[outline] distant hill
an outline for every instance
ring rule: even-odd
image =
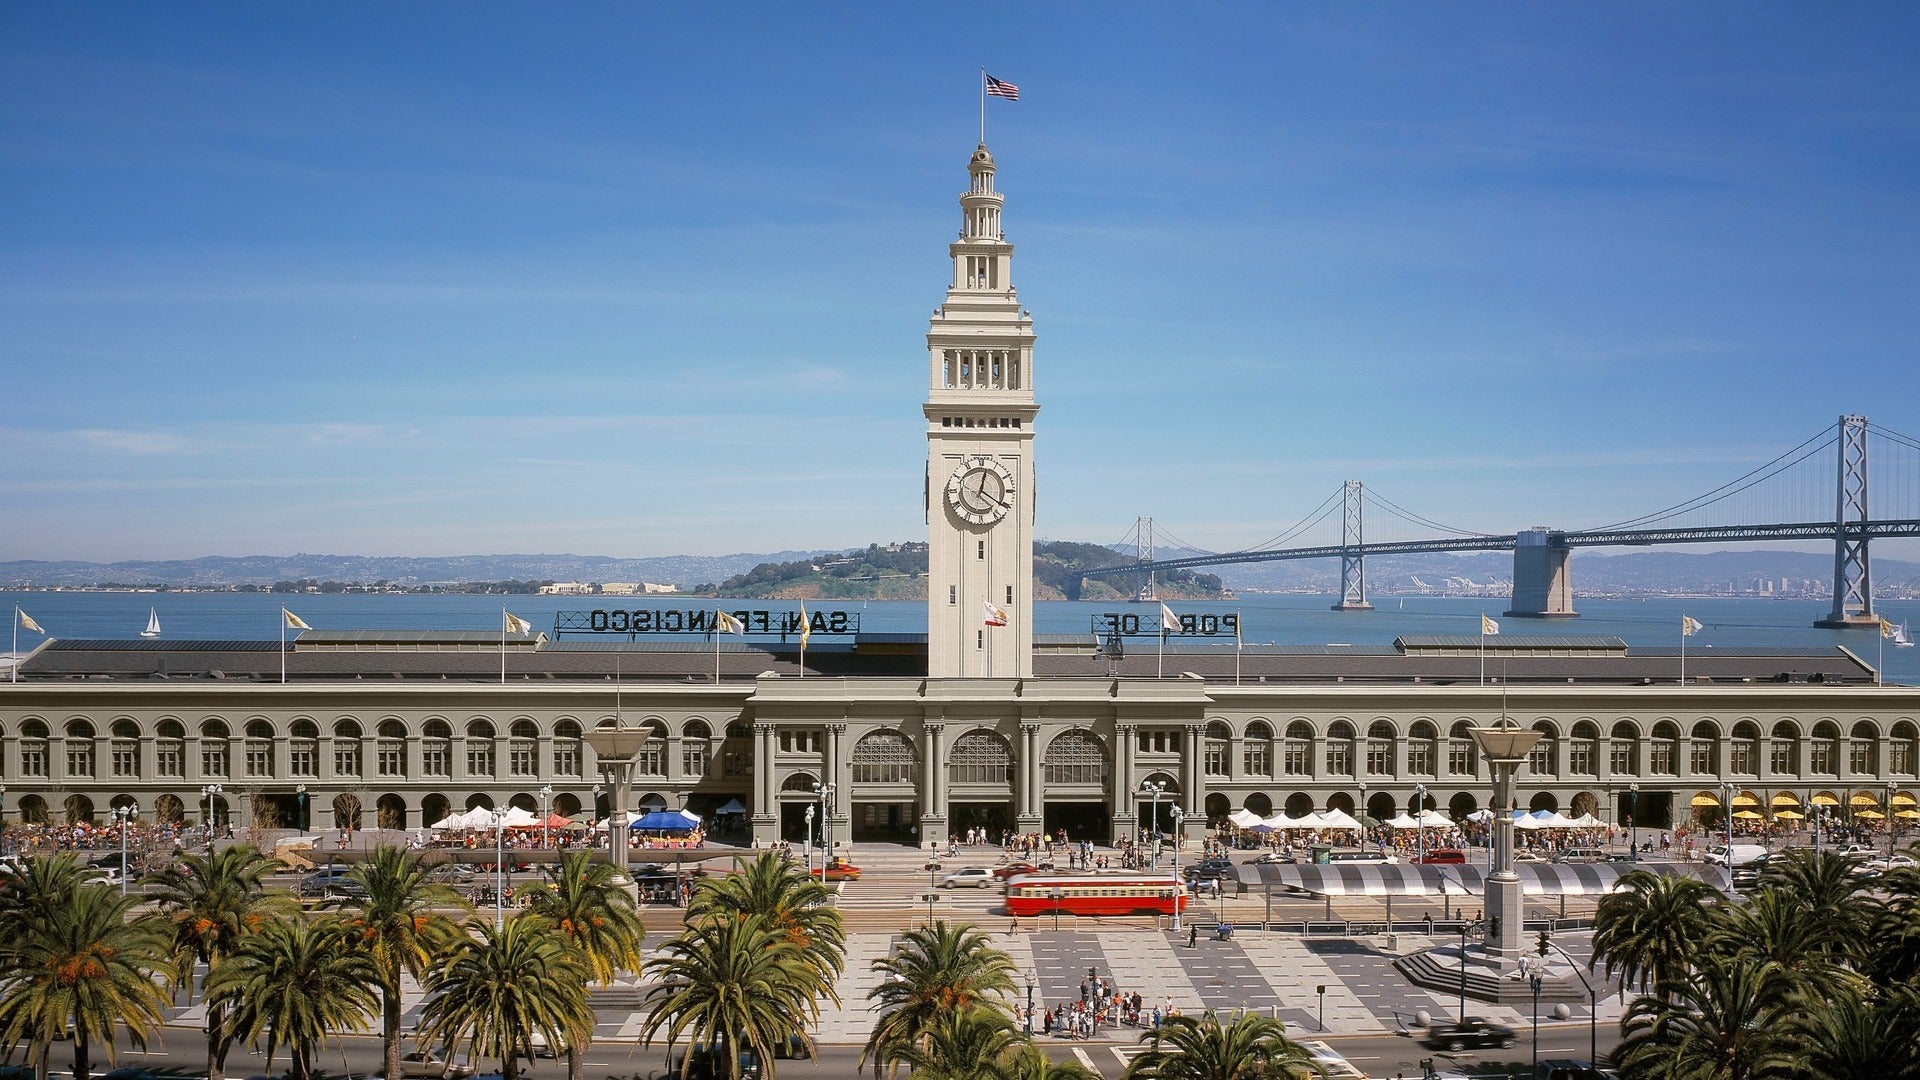
[[[774,599],[926,599],[927,592],[928,544],[921,542],[906,542],[781,563],[766,563],[717,583],[703,583],[690,591],[703,594]],[[1042,600],[1101,600],[1126,595],[1127,581],[1086,580],[1084,570],[1122,565],[1130,558],[1104,546],[1043,540],[1034,546],[1035,596]],[[1210,599],[1225,595],[1218,576],[1179,571],[1160,576],[1159,593],[1167,599]]]
[[[759,563],[828,555],[828,551],[787,551],[768,554],[745,553],[715,556],[670,556],[630,559],[562,554],[488,555],[413,557],[301,554],[287,556],[205,557],[189,560],[113,562],[21,561],[0,563],[0,587],[69,587],[116,583],[183,587],[268,586],[276,582],[306,579],[359,583],[389,582],[406,586],[453,582],[522,581],[653,582],[680,585],[719,580],[748,571]]]

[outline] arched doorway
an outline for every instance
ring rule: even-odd
[[[1210,829],[1222,826],[1227,823],[1227,818],[1231,811],[1231,804],[1229,799],[1225,794],[1216,792],[1208,795],[1205,801],[1205,813],[1207,825]]]
[[[916,843],[919,838],[918,791],[922,781],[919,756],[912,739],[902,732],[891,728],[866,733],[853,747],[848,766],[852,791],[835,796],[851,809],[851,835],[854,842]],[[950,804],[949,831],[958,824]],[[929,837],[936,843],[944,837]],[[816,830],[825,824],[816,822]],[[829,811],[837,814],[838,806]]]
[[[1393,794],[1386,792],[1377,792],[1367,799],[1367,816],[1375,822],[1383,822],[1396,816],[1400,810],[1398,800]]]
[[[451,802],[441,793],[431,793],[422,798],[421,806],[422,826],[431,827],[451,815]]]
[[[1295,792],[1288,796],[1284,805],[1286,815],[1290,818],[1301,818],[1315,811],[1315,805],[1312,796],[1303,792]]]
[[[1172,774],[1157,770],[1143,778],[1139,790],[1133,794],[1137,802],[1136,815],[1139,831],[1170,834],[1173,828],[1172,808],[1182,804],[1181,790],[1178,782]],[[1151,794],[1156,784],[1160,787],[1157,801]]]
[[[41,825],[48,825],[48,809],[46,801],[39,795],[26,795],[19,800],[18,811],[22,822],[26,824]]]
[[[779,796],[781,838],[795,844],[808,843],[810,833],[815,844],[821,835],[820,803],[814,791],[819,782],[811,773],[798,772],[791,775],[782,783]],[[810,823],[808,809],[812,812]]]
[[[1477,797],[1468,792],[1458,792],[1450,798],[1448,804],[1448,814],[1457,821],[1463,820],[1478,809]]]
[[[341,793],[332,801],[333,819],[333,828],[358,831],[361,827],[362,805],[358,796],[352,793]]]
[[[1570,816],[1577,818],[1589,815],[1597,815],[1598,801],[1596,794],[1589,791],[1581,791],[1574,796],[1569,805]]]
[[[1529,799],[1529,811],[1556,811],[1558,807],[1558,798],[1550,792],[1541,791],[1536,793]]]
[[[406,826],[407,806],[404,798],[396,793],[389,793],[381,795],[376,804],[376,818],[379,828],[386,830],[404,830]]]
[[[1272,802],[1269,796],[1263,792],[1254,792],[1247,796],[1243,805],[1249,812],[1264,818],[1272,815]]]
[[[70,825],[77,824],[94,824],[94,805],[90,799],[78,793],[72,793],[64,800],[63,807],[66,823]]]
[[[157,796],[154,806],[154,818],[157,824],[179,824],[184,820],[185,814],[184,802],[177,796],[170,793]]]
[[[561,816],[571,818],[577,817],[581,813],[582,803],[576,795],[570,792],[563,792],[554,796],[552,803],[552,808],[555,813]]]
[[[1327,809],[1337,809],[1352,816],[1355,811],[1354,798],[1350,793],[1342,791],[1333,793],[1327,798]]]
[[[1015,827],[1012,784],[1014,755],[1008,741],[994,731],[974,729],[956,738],[947,754],[947,773],[949,832],[964,838],[970,829],[981,829],[991,842],[999,843],[1002,835]]]

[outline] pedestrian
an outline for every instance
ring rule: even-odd
[[[1191,949],[1197,947],[1197,937],[1198,929],[1196,924],[1189,927],[1189,933],[1188,948]]]
[[[1010,926],[1008,931],[1010,935],[1017,935],[1019,932],[1019,923],[1018,916],[1015,915],[1010,918]]]

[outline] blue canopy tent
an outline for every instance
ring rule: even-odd
[[[701,816],[685,810],[672,811],[660,810],[643,815],[631,823],[630,830],[635,831],[668,832],[691,832],[702,824]]]

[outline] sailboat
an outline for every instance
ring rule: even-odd
[[[146,628],[141,633],[141,637],[158,637],[161,633],[161,629],[157,614],[157,609],[150,609],[150,617]]]
[[[1893,628],[1891,639],[1893,644],[1897,647],[1911,647],[1915,644],[1909,637],[1906,623],[1902,622]]]

